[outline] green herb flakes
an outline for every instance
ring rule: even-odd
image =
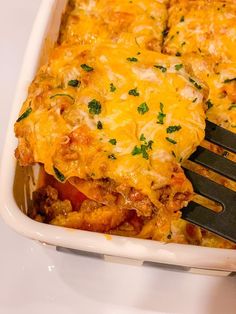
[[[140,138],[140,142],[141,141],[145,143],[140,145],[142,146],[138,147],[137,144],[132,151],[131,154],[133,155],[137,155],[141,154],[144,159],[149,159],[149,157],[148,150],[152,150],[152,147],[153,141],[151,140],[147,142],[145,137],[144,134],[141,134]]]
[[[168,35],[169,29],[167,28],[163,30],[162,33],[163,38],[164,38]]]
[[[174,140],[168,137],[166,137],[166,140],[171,143],[173,144],[177,144],[178,143]]]
[[[103,130],[103,126],[101,121],[98,121],[97,124],[97,129],[101,130],[102,128]]]
[[[84,71],[89,72],[93,71],[94,69],[94,68],[86,64],[82,64],[81,67]]]
[[[116,90],[116,88],[113,83],[110,83],[110,92],[115,92]]]
[[[229,83],[235,81],[236,81],[236,76],[235,78],[229,79],[224,80],[224,83]]]
[[[128,56],[127,61],[132,62],[138,62],[138,59],[135,57],[129,57]]]
[[[54,165],[53,169],[56,176],[59,181],[64,182],[65,181],[65,177]]]
[[[166,131],[168,134],[178,131],[182,128],[180,125],[176,125],[172,126],[169,126],[166,130]]]
[[[183,64],[176,64],[175,66],[175,70],[178,71],[182,68],[183,68]]]
[[[50,99],[52,99],[56,97],[67,97],[73,100],[74,101],[75,100],[74,97],[71,96],[71,95],[64,93],[60,93],[50,96]]]
[[[76,79],[74,80],[70,80],[68,83],[69,86],[74,87],[80,87],[81,83],[82,82]]]
[[[101,103],[95,99],[92,100],[88,103],[89,113],[92,114],[96,115],[101,113]]]
[[[140,137],[140,141],[146,141],[146,138],[143,133],[142,133]]]
[[[137,109],[139,114],[143,115],[144,114],[149,111],[149,108],[146,102],[145,102],[141,104],[140,104]]]
[[[180,52],[176,52],[175,56],[176,55],[177,56],[181,56],[181,53]]]
[[[134,96],[139,96],[140,95],[138,91],[137,92],[137,88],[129,90],[128,94]]]
[[[194,86],[196,88],[199,90],[203,89],[202,88],[202,86],[195,81],[195,80],[190,77],[189,78],[189,82],[191,82]]]
[[[167,70],[167,68],[161,65],[154,65],[154,67],[160,69],[162,73],[165,73]]]
[[[180,22],[184,22],[185,20],[184,16],[181,16],[180,21]]]
[[[117,144],[117,140],[115,139],[110,139],[109,142],[110,144],[115,145]]]
[[[206,102],[207,108],[208,111],[212,106],[213,108],[213,104],[209,98]]]
[[[24,119],[28,117],[32,111],[32,109],[30,106],[24,113],[20,115],[20,117],[15,121],[18,122],[19,122]]]
[[[163,107],[164,107],[163,103],[160,103],[160,112],[158,113],[157,120],[157,124],[164,124],[164,119],[166,116],[167,115],[163,113]]]

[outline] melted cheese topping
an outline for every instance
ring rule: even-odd
[[[206,82],[209,88],[209,94],[208,99],[206,102],[207,109],[206,114],[208,119],[213,122],[235,133],[236,131],[236,81],[233,79],[236,78],[236,63],[219,63],[210,57],[203,57],[195,54],[191,54],[184,57],[185,63],[190,63],[195,75],[205,82]]]
[[[179,58],[169,56],[145,50],[139,50],[133,46],[128,49],[115,45],[100,45],[88,46],[68,45],[64,44],[55,49],[48,64],[40,70],[29,91],[29,95],[20,113],[26,112],[29,105],[32,111],[28,116],[17,123],[15,128],[17,136],[21,139],[18,149],[20,158],[23,164],[28,164],[23,150],[31,150],[33,157],[29,159],[44,164],[46,172],[56,176],[55,167],[67,179],[72,177],[100,179],[109,178],[115,181],[137,189],[149,197],[153,203],[157,205],[157,197],[156,190],[169,184],[178,162],[188,158],[204,138],[205,116],[203,108],[203,101],[205,89],[203,83],[192,77],[181,64]],[[76,87],[69,86],[70,79],[82,83]],[[98,123],[103,126],[98,128]]]
[[[151,50],[160,51],[163,38],[163,32],[166,26],[167,16],[167,11],[164,1],[140,0],[131,1],[127,0],[122,1],[116,0],[75,0],[72,4],[72,11],[66,20],[66,24],[61,33],[61,41],[77,42],[81,44],[88,44],[98,42],[111,41],[126,44],[133,44],[140,48],[146,48]]]
[[[165,52],[172,54],[184,54],[193,52],[203,54],[208,54],[220,58],[223,62],[236,61],[236,54],[235,50],[236,38],[236,7],[234,1],[194,1],[180,0],[178,1],[172,1],[169,11],[169,21],[168,19],[169,32],[165,42]]]

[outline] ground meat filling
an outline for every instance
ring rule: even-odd
[[[111,232],[120,228],[125,229],[132,235],[137,235],[141,230],[143,225],[155,217],[160,217],[160,210],[163,216],[167,216],[171,215],[170,211],[163,210],[165,204],[169,203],[169,198],[172,198],[170,186],[164,187],[158,191],[159,195],[159,199],[162,207],[158,208],[153,204],[147,196],[133,188],[117,184],[109,179],[104,179],[100,180],[91,180],[86,182],[76,181],[82,187],[81,191],[83,194],[84,184],[89,195],[89,199],[85,197],[79,200],[76,205],[74,199],[70,199],[70,195],[62,195],[59,187],[53,184],[54,180],[49,182],[53,185],[48,184],[36,190],[33,194],[33,207],[28,213],[30,217],[38,221],[60,226],[98,232]],[[175,196],[175,203],[178,198],[180,203],[187,201],[190,196],[183,193],[177,193]]]

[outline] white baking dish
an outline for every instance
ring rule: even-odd
[[[99,253],[103,255],[114,256],[137,260],[141,262],[148,261],[195,268],[227,271],[231,272],[236,270],[236,250],[218,249],[176,244],[167,244],[149,240],[145,240],[115,236],[107,236],[102,234],[70,229],[39,223],[28,218],[23,212],[24,204],[27,200],[25,198],[28,194],[29,182],[24,172],[17,167],[14,153],[17,143],[14,134],[14,123],[19,113],[22,103],[27,95],[27,89],[35,74],[40,64],[46,61],[49,52],[54,43],[57,38],[60,24],[61,16],[66,4],[67,0],[43,0],[36,19],[26,52],[9,124],[6,141],[1,164],[1,174],[0,183],[1,187],[0,204],[0,211],[5,222],[18,232],[30,238],[43,242],[57,246],[90,252]]]

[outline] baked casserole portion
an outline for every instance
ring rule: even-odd
[[[167,19],[167,7],[164,1],[152,0],[137,0],[133,1],[125,0],[121,1],[117,0],[74,0],[70,2],[70,9],[64,17],[64,25],[61,30],[60,42],[66,41],[69,42],[76,42],[80,44],[90,44],[107,41],[115,43],[121,43],[125,45],[133,44],[140,48],[144,48],[156,51],[161,51],[163,39],[163,34],[166,27]]]
[[[196,148],[204,138],[205,116],[203,104],[208,92],[203,83],[189,73],[180,59],[151,51],[139,49],[135,46],[125,47],[117,45],[100,44],[84,46],[66,43],[55,48],[48,64],[41,68],[30,88],[28,97],[24,104],[19,118],[15,125],[15,131],[19,141],[16,156],[20,164],[25,166],[37,163],[42,164],[46,172],[61,182],[67,181],[86,197],[76,206],[66,207],[55,205],[57,209],[51,216],[52,209],[41,209],[41,220],[53,224],[96,231],[110,232],[131,216],[139,221],[141,235],[145,236],[144,227],[151,223],[152,231],[148,230],[149,238],[166,241],[171,231],[171,222],[180,216],[179,210],[192,199],[193,193],[191,184],[186,178],[180,165]],[[38,200],[48,198],[51,203],[50,191],[41,191]]]
[[[188,0],[170,0],[167,34],[163,48],[165,52],[172,55],[183,56],[185,64],[189,64],[193,70],[195,75],[204,81],[209,86],[209,96],[206,102],[207,111],[206,115],[209,120],[233,132],[236,132],[236,115],[235,111],[236,93],[236,73],[235,68],[236,54],[235,50],[236,38],[236,4],[234,0],[222,1],[212,1],[202,0],[196,1]]]
[[[196,53],[204,55],[209,55],[216,57],[225,62],[232,61],[236,61],[235,43],[236,41],[236,4],[230,1],[184,0],[177,1],[171,1],[170,7],[168,12],[169,16],[168,21],[168,27],[169,31],[165,41],[164,49],[167,54],[180,55],[190,53]]]
[[[194,74],[199,78],[205,82],[209,88],[209,93],[208,98],[206,101],[206,114],[208,119],[213,122],[222,127],[227,129],[232,132],[236,133],[236,62],[231,62],[223,63],[210,56],[202,56],[198,54],[188,54],[183,56],[184,61],[186,65],[189,64],[193,70]]]

